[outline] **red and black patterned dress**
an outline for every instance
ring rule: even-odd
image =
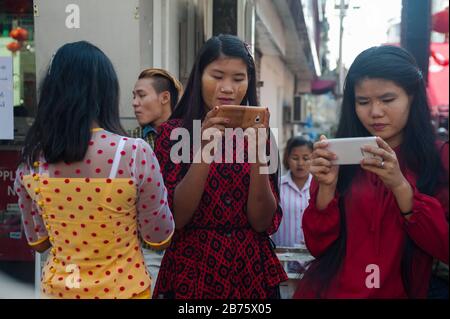
[[[166,250],[153,294],[153,298],[204,299],[261,299],[278,297],[279,283],[288,279],[286,274],[275,253],[268,235],[276,232],[282,217],[282,212],[279,206],[276,212],[270,229],[265,233],[259,233],[251,228],[246,214],[250,180],[250,163],[234,164],[222,164],[212,163],[200,203],[191,220],[184,228],[175,232],[170,247]],[[168,192],[169,205],[173,210],[173,196],[176,185],[181,181],[188,169],[187,164],[174,164],[170,158],[170,149],[178,141],[170,141],[171,130],[182,126],[182,121],[174,119],[167,122],[161,126],[160,135],[156,142],[155,151],[157,155]],[[272,189],[278,202],[278,196],[274,190],[276,181],[271,177]],[[236,147],[232,150],[236,156]]]

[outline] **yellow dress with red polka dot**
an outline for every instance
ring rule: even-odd
[[[127,298],[133,297],[148,288],[151,284],[142,254],[136,252],[140,251],[137,230],[135,200],[136,193],[133,181],[129,179],[68,179],[48,178],[28,175],[24,177],[25,184],[30,186],[29,192],[39,204],[52,247],[51,252],[53,258],[49,258],[43,272],[42,288],[44,293],[67,298],[76,298],[82,291],[83,298],[112,298],[110,297]]]
[[[150,245],[155,248],[166,245],[171,238],[174,228],[173,218],[167,203],[167,191],[164,186],[158,163],[149,145],[139,139],[124,139],[124,152],[115,148],[106,156],[113,157],[114,153],[119,154],[114,161],[105,160],[101,170],[105,172],[114,167],[113,162],[122,163],[116,167],[121,177],[107,178],[95,177],[61,177],[61,168],[71,168],[66,164],[52,165],[35,163],[35,169],[26,168],[23,164],[18,170],[15,184],[24,221],[25,230],[29,244],[35,246],[49,240],[51,245],[51,250],[42,273],[42,293],[52,298],[143,298],[150,296],[151,280],[145,265],[138,234]],[[106,134],[97,137],[101,141],[105,140],[112,146],[120,143],[120,136],[108,133],[109,140],[103,138]],[[133,154],[132,158],[127,158],[122,154]],[[100,172],[100,168],[92,171]],[[80,162],[81,165],[91,165]]]

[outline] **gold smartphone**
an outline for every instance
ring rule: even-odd
[[[260,124],[265,122],[266,118],[266,107],[249,106],[237,105],[221,105],[220,104],[218,114],[215,116],[220,117],[229,118],[231,122],[227,124],[226,127],[233,128],[239,128],[246,129],[256,124]]]

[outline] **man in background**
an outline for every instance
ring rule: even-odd
[[[132,104],[139,127],[135,129],[131,132],[131,136],[135,138],[143,138],[154,149],[156,139],[158,135],[159,126],[168,120],[172,113],[183,92],[182,84],[166,70],[154,68],[143,70],[138,78],[133,90],[133,102]],[[151,287],[152,293],[154,288],[162,259],[164,254],[164,250],[154,250],[144,243],[142,243],[144,257],[147,268],[152,278],[152,285]]]
[[[171,115],[174,108],[182,94],[183,88],[180,82],[166,70],[154,68],[150,68],[141,72],[133,90],[133,104],[134,111],[139,127],[134,130],[131,135],[134,137],[144,138],[154,149],[155,140],[158,135],[158,130],[161,124],[168,120]]]

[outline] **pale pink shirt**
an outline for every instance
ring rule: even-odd
[[[302,227],[302,217],[305,210],[307,208],[310,197],[309,189],[312,179],[312,175],[310,174],[307,181],[301,190],[298,187],[293,181],[291,176],[291,172],[289,171],[281,178],[280,197],[280,203],[283,213],[283,217],[277,232],[271,237],[277,246],[284,247],[295,247],[300,245],[304,245],[304,239]]]
[[[131,199],[135,202],[137,213],[137,221],[141,237],[146,241],[152,243],[163,243],[172,236],[174,229],[173,217],[167,202],[167,193],[156,156],[149,144],[141,139],[128,138],[103,130],[94,130],[84,159],[78,162],[67,164],[63,162],[48,165],[43,157],[39,158],[39,167],[35,168],[22,164],[16,172],[15,189],[19,198],[19,204],[21,211],[24,228],[27,239],[30,244],[37,243],[49,236],[40,213],[39,205],[30,198],[23,184],[23,176],[34,173],[54,178],[123,178],[132,180],[136,189],[136,198]]]

